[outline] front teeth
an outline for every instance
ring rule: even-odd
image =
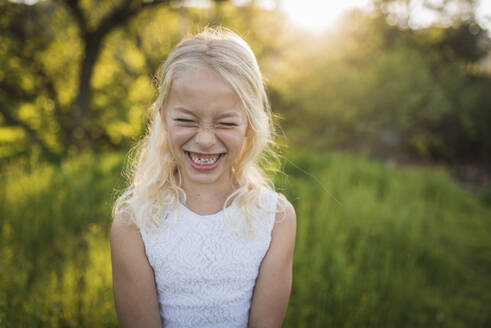
[[[215,156],[217,157],[211,158],[201,158],[192,153],[190,153],[190,155],[193,161],[198,164],[212,164],[216,162],[220,156],[220,155]]]

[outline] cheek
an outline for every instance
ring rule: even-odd
[[[169,139],[169,143],[170,147],[175,149],[180,147],[184,145],[185,143],[191,139],[194,133],[193,129],[187,128],[183,128],[169,127],[168,132]]]
[[[245,140],[245,129],[244,131],[240,131],[224,130],[225,131],[221,131],[217,132],[217,137],[221,139],[226,145],[229,149],[229,151],[240,153],[241,150]]]

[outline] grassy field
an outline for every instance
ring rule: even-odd
[[[357,156],[327,153],[297,152],[286,156],[284,173],[277,176],[277,184],[296,207],[298,220],[297,242],[294,263],[294,284],[284,327],[491,327],[491,312],[487,309],[491,303],[491,207],[477,197],[470,195],[459,188],[443,170],[415,169],[399,169]],[[59,167],[25,161],[10,164],[2,168],[0,179],[0,327],[117,327],[112,295],[108,233],[114,189],[124,186],[120,176],[123,160],[120,154],[87,155],[67,160]]]

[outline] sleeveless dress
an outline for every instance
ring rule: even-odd
[[[210,215],[198,215],[180,203],[174,216],[174,211],[164,211],[161,216],[164,224],[162,229],[156,232],[148,232],[140,230],[149,262],[154,272],[160,313],[164,328],[185,327],[247,327],[254,286],[261,262],[269,247],[276,214],[277,193],[267,190],[262,190],[259,205],[255,205],[251,221],[253,232],[252,236],[247,234],[248,226],[244,216],[235,202],[223,211]]]

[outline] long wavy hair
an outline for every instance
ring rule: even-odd
[[[273,190],[273,185],[267,171],[276,165],[271,165],[271,159],[277,159],[275,149],[272,116],[262,77],[256,58],[247,43],[236,34],[225,28],[206,28],[201,33],[181,41],[170,53],[158,72],[156,78],[158,89],[158,96],[148,111],[148,120],[145,136],[129,151],[127,164],[124,174],[129,184],[115,202],[112,213],[114,218],[120,211],[130,208],[132,220],[138,228],[150,231],[162,225],[160,216],[165,208],[176,209],[179,202],[185,203],[186,195],[180,184],[180,176],[177,165],[169,149],[165,120],[165,109],[173,78],[177,72],[193,67],[211,67],[226,81],[231,85],[240,98],[248,120],[248,131],[241,154],[232,169],[233,178],[238,186],[224,203],[224,210],[232,201],[237,201],[247,220],[249,228],[251,228],[250,218],[253,208],[258,201],[261,190],[265,188]]]

